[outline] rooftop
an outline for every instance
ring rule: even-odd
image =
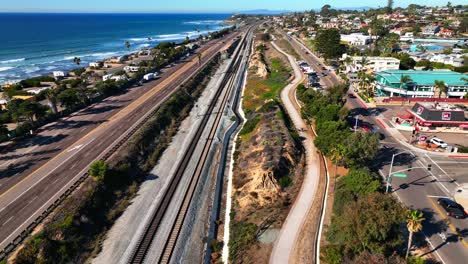
[[[448,70],[436,70],[432,71],[414,70],[389,70],[376,73],[376,74],[384,78],[391,83],[400,83],[401,76],[406,75],[410,76],[413,82],[417,83],[419,85],[428,85],[432,86],[436,80],[443,81],[448,85],[467,85],[466,81],[460,80],[463,78],[468,78],[468,75],[455,72]]]

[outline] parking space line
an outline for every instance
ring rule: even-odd
[[[460,238],[462,243],[464,246],[464,247],[468,249],[468,244],[463,237],[463,236],[460,235],[455,226],[453,226],[453,225],[448,218],[441,210],[437,205],[432,199],[428,198],[428,199],[433,207],[437,212],[447,223],[447,224],[452,231]]]

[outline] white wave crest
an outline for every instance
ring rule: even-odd
[[[13,67],[0,67],[0,72],[9,70],[15,68]]]
[[[0,64],[12,63],[17,62],[24,61],[25,59],[26,58],[22,58],[18,59],[14,59],[2,61],[0,61]]]

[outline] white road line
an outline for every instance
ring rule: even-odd
[[[75,155],[77,153],[75,153],[71,155],[59,164],[49,171],[46,175],[36,182],[23,192],[17,196],[9,203],[4,207],[7,207],[17,200],[27,192],[38,184],[59,167],[61,166]],[[85,146],[89,144],[94,141],[95,137],[85,144]]]
[[[427,195],[427,197],[432,198],[443,198],[452,199],[450,197],[442,196],[431,195]]]
[[[449,178],[458,186],[460,186],[457,181],[456,181],[451,177],[447,174],[447,172],[440,167],[431,157],[426,154],[424,155],[431,160],[445,175]]]
[[[3,226],[7,223],[13,219],[13,216],[12,216],[9,218],[4,222],[3,222],[1,226]]]
[[[34,201],[35,201],[38,196],[35,196],[27,203],[28,205]]]
[[[450,195],[451,192],[447,189],[448,188],[444,186],[446,185],[444,185],[439,181],[440,179],[435,176],[432,172],[433,171],[429,171],[430,175],[435,179],[436,179],[436,181],[446,192],[446,194]],[[422,167],[426,167],[419,159],[418,161],[421,166]]]

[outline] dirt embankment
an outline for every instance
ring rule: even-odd
[[[258,40],[255,45],[256,55],[251,58],[249,73],[244,95],[243,108],[246,115],[247,121],[239,135],[237,151],[234,155],[235,162],[233,180],[233,205],[231,215],[231,231],[229,247],[230,251],[230,263],[268,263],[269,257],[275,237],[286,217],[302,182],[303,162],[302,150],[299,139],[292,125],[279,100],[279,92],[288,82],[291,72],[285,59],[271,47],[269,43]]]

